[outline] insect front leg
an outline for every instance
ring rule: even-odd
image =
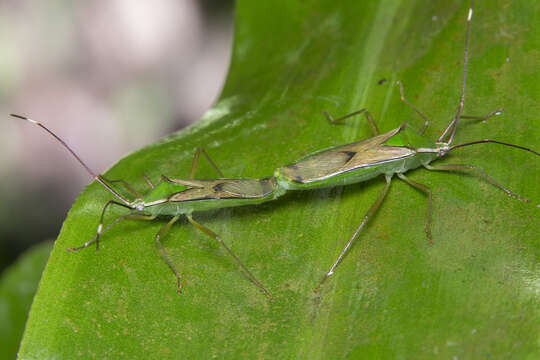
[[[263,286],[261,282],[256,279],[255,277],[242,262],[232,251],[220,238],[218,235],[208,228],[199,223],[194,220],[190,214],[186,214],[187,217],[190,223],[203,232],[220,243],[223,247],[234,259],[244,271],[253,283],[266,294],[268,298],[272,301],[273,297],[269,291]]]
[[[474,172],[482,177],[495,186],[502,190],[510,196],[524,202],[529,202],[529,200],[520,196],[519,194],[513,192],[502,185],[495,180],[478,167],[472,165],[462,164],[445,164],[433,166],[428,164],[424,165],[428,170],[441,171],[469,171]]]
[[[500,115],[504,112],[504,108],[499,108],[494,110],[488,114],[483,116],[476,116],[462,115],[461,118],[464,119],[470,119],[482,121],[482,120],[486,120],[494,116],[496,116]]]
[[[101,235],[107,231],[115,225],[120,222],[126,220],[153,220],[157,217],[153,215],[132,214],[129,214],[118,217],[112,223],[105,227],[101,232]],[[98,236],[96,234],[93,238],[83,244],[82,246],[74,248],[67,248],[66,251],[73,252],[81,250],[87,247],[97,240]]]
[[[99,239],[101,235],[103,232],[103,228],[104,218],[107,208],[112,205],[115,205],[127,208],[131,210],[133,209],[131,207],[127,205],[114,200],[111,200],[107,202],[102,211],[100,219],[100,222],[97,229],[96,238],[95,243],[96,241],[96,251],[100,250],[99,249]]]
[[[195,173],[198,166],[199,159],[201,153],[205,156],[208,161],[221,178],[225,178],[223,174],[212,160],[204,149],[203,147],[198,147],[195,153],[192,163],[190,175],[190,179],[194,179]]]
[[[500,115],[504,112],[504,108],[499,108],[495,110],[494,110],[488,114],[483,116],[477,116],[461,115],[461,119],[470,119],[479,121],[486,120],[494,116]],[[447,127],[441,136],[441,137],[445,137],[452,128],[455,122],[455,118]]]
[[[330,269],[325,275],[318,285],[314,290],[314,292],[317,292],[325,281],[333,274],[336,268],[340,263],[362,229],[368,221],[374,214],[377,210],[383,201],[387,194],[390,187],[392,176],[386,176],[386,184],[383,190],[377,199],[372,205],[365,215],[361,223],[358,227],[353,235],[339,255],[337,259],[334,263]]]
[[[323,110],[323,113],[328,120],[331,124],[336,125],[340,123],[344,120],[353,116],[363,113],[366,118],[367,119],[372,131],[373,131],[374,135],[378,135],[379,131],[374,121],[370,112],[366,109],[363,109],[356,111],[341,117],[337,119],[335,119],[331,116],[327,110]]]
[[[174,265],[168,254],[162,244],[160,240],[175,222],[179,219],[180,215],[176,215],[166,224],[159,230],[155,237],[155,241],[159,248],[160,254],[162,257],[168,264],[170,268],[176,276],[177,280],[177,292],[180,293],[181,291],[181,278],[180,274]]]
[[[397,172],[397,176],[404,181],[413,187],[427,194],[428,200],[425,230],[428,240],[431,244],[433,243],[431,231],[431,223],[432,201],[432,192],[427,186],[420,183],[414,181],[408,178],[403,174]]]

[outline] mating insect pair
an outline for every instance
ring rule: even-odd
[[[306,190],[346,185],[361,182],[382,175],[387,179],[383,190],[364,216],[360,224],[316,289],[333,274],[367,222],[377,210],[387,194],[394,175],[427,195],[428,199],[425,230],[428,240],[432,242],[430,226],[431,222],[432,192],[427,186],[409,179],[403,173],[419,167],[437,171],[472,171],[510,195],[522,201],[527,201],[500,184],[475,166],[460,164],[430,165],[433,161],[458,148],[481,143],[495,143],[528,151],[540,157],[538,152],[518,145],[487,139],[452,145],[459,121],[463,118],[484,119],[502,113],[502,108],[482,117],[461,115],[464,105],[468,43],[472,13],[472,5],[467,18],[463,81],[460,101],[456,115],[435,143],[422,136],[429,124],[428,118],[405,98],[402,84],[398,82],[402,100],[424,119],[424,127],[418,132],[405,123],[390,131],[381,134],[368,111],[363,109],[334,120],[329,114],[325,113],[330,123],[339,123],[353,115],[364,114],[375,136],[365,140],[324,150],[307,156],[294,163],[276,169],[271,177],[259,179],[226,179],[203,149],[196,151],[192,165],[190,179],[172,179],[164,176],[157,185],[146,179],[151,189],[147,194],[141,194],[123,180],[110,180],[91,171],[77,155],[59,138],[40,123],[18,115],[13,115],[30,121],[46,130],[65,146],[96,180],[117,198],[104,205],[96,236],[72,251],[82,250],[95,242],[98,248],[100,236],[112,226],[125,219],[152,220],[160,216],[172,216],[171,220],[160,229],[155,238],[161,254],[177,278],[177,289],[181,290],[181,277],[161,242],[162,235],[184,214],[190,223],[220,243],[246,273],[253,283],[272,300],[272,295],[247,268],[218,235],[193,219],[193,212],[237,206],[258,204],[276,199],[289,191]],[[219,175],[217,179],[203,180],[193,179],[201,153],[207,158]],[[130,213],[117,218],[109,226],[103,227],[106,210],[113,205],[129,209]],[[114,189],[115,184],[121,186],[134,195],[135,200],[129,200]]]

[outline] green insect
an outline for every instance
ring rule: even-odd
[[[280,195],[275,179],[271,177],[260,179],[234,179],[224,178],[222,173],[208,155],[203,148],[198,148],[194,156],[191,169],[190,179],[174,179],[163,176],[160,182],[154,185],[149,178],[143,175],[150,189],[148,193],[144,195],[138,192],[124,180],[110,180],[101,175],[96,175],[64,141],[41,123],[20,115],[11,114],[11,116],[29,121],[45,130],[61,143],[79,162],[91,176],[115,196],[117,200],[111,200],[107,202],[102,211],[96,235],[81,246],[76,248],[69,248],[68,251],[80,251],[95,242],[98,250],[100,236],[111,227],[124,220],[153,220],[160,216],[173,216],[156,234],[155,239],[161,255],[177,278],[177,292],[181,292],[182,284],[181,276],[161,242],[161,239],[169,229],[181,216],[185,215],[190,223],[209,236],[219,242],[245,272],[252,282],[265,293],[269,299],[273,300],[272,295],[223,241],[216,233],[193,219],[192,214],[194,212],[246,205],[254,205],[273,200]],[[203,180],[194,179],[195,173],[201,153],[205,156],[220,177],[219,179]],[[107,227],[103,227],[105,215],[109,207],[113,205],[129,209],[130,213],[116,218]],[[128,200],[112,187],[116,183],[124,187],[135,196],[135,200]]]
[[[96,175],[65,142],[39,122],[19,115],[11,115],[29,121],[41,127],[54,137],[78,160],[91,176],[115,196],[117,200],[110,200],[103,208],[96,235],[80,247],[67,249],[74,252],[83,249],[95,242],[98,249],[100,236],[118,222],[129,219],[142,220],[153,220],[160,216],[172,216],[171,220],[161,228],[155,237],[160,253],[177,278],[177,290],[181,291],[182,283],[180,275],[160,241],[170,227],[183,215],[197,228],[219,242],[245,272],[253,283],[266,294],[269,299],[273,299],[272,295],[256,278],[224,242],[212,231],[194,220],[192,216],[193,212],[247,205],[255,205],[276,199],[289,191],[306,190],[347,185],[365,181],[380,175],[385,176],[386,182],[384,189],[365,215],[361,223],[315,290],[319,288],[334,272],[368,220],[373,216],[388,192],[394,174],[410,185],[426,193],[428,197],[425,231],[428,239],[432,242],[430,226],[431,221],[432,193],[428,187],[407,178],[404,173],[415,168],[424,167],[430,170],[456,170],[473,171],[511,196],[523,201],[527,200],[503,186],[475,166],[462,164],[431,166],[431,162],[458,148],[481,143],[494,143],[525,150],[540,156],[536,151],[520,146],[489,139],[453,145],[452,141],[460,118],[485,119],[499,114],[504,110],[498,109],[485,116],[465,116],[461,114],[464,104],[468,43],[472,13],[472,5],[467,20],[463,84],[457,114],[435,143],[422,136],[430,121],[405,98],[402,84],[398,82],[402,100],[416,111],[425,121],[423,128],[418,133],[405,123],[395,129],[381,134],[368,111],[363,109],[334,120],[326,111],[326,116],[331,123],[336,124],[354,115],[365,114],[375,136],[362,141],[322,150],[307,156],[292,164],[274,170],[274,176],[260,179],[242,179],[226,178],[202,148],[196,150],[191,169],[190,179],[172,179],[164,176],[156,186],[143,174],[150,190],[144,196],[123,180],[110,180],[101,175]],[[203,180],[193,179],[202,152],[218,174],[220,178]],[[104,219],[107,209],[113,205],[129,209],[129,213],[117,218],[104,228]],[[113,188],[113,184],[119,184],[136,197],[129,201]]]
[[[333,274],[364,226],[377,210],[388,192],[394,174],[403,181],[426,194],[428,199],[425,230],[429,243],[433,242],[430,228],[432,203],[432,191],[425,185],[414,181],[403,175],[407,171],[421,167],[436,171],[471,171],[482,177],[511,196],[523,201],[529,201],[500,184],[480,169],[472,165],[460,164],[430,165],[431,162],[444,156],[454,149],[481,143],[495,143],[528,151],[540,157],[539,153],[528,148],[490,139],[485,139],[456,145],[452,144],[459,120],[464,118],[482,120],[501,114],[504,109],[498,109],[485,116],[467,116],[461,114],[464,104],[467,67],[467,57],[472,11],[472,1],[467,18],[467,30],[465,48],[463,80],[460,101],[456,115],[435,143],[422,136],[429,124],[428,118],[406,99],[401,81],[396,83],[400,88],[401,99],[425,120],[423,128],[418,132],[405,123],[393,130],[380,134],[371,115],[365,108],[334,120],[325,110],[324,114],[333,125],[355,115],[364,114],[375,136],[359,142],[334,147],[313,153],[292,164],[277,169],[274,174],[279,187],[288,190],[307,190],[346,185],[365,181],[381,175],[385,176],[386,184],[379,196],[364,216],[362,221],[329,270],[321,280],[315,291]]]

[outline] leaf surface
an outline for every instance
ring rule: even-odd
[[[103,236],[99,253],[90,248],[78,253],[66,253],[65,248],[81,245],[95,234],[101,209],[111,196],[95,182],[86,188],[72,208],[54,248],[32,308],[19,358],[140,358],[310,358],[534,358],[538,356],[539,309],[538,302],[539,217],[540,190],[538,156],[489,143],[457,150],[440,162],[475,164],[506,186],[532,200],[523,204],[475,176],[418,170],[407,174],[412,180],[428,185],[433,192],[433,245],[429,245],[423,232],[427,197],[402,181],[394,180],[387,198],[335,273],[317,295],[312,291],[336,258],[383,187],[383,178],[356,185],[288,194],[276,202],[195,214],[194,218],[219,234],[277,299],[272,303],[250,282],[220,246],[183,220],[174,225],[162,241],[185,280],[184,294],[176,294],[174,276],[159,255],[153,237],[167,221],[121,223]],[[424,122],[400,100],[395,81],[403,81],[407,97],[432,120],[425,136],[435,140],[455,114],[459,102],[468,1],[282,1],[260,2],[241,0],[237,4],[233,58],[226,84],[219,100],[197,124],[122,159],[105,175],[123,179],[144,190],[143,172],[155,181],[163,174],[173,178],[187,178],[195,148],[203,145],[226,176],[258,178],[272,175],[274,170],[316,150],[371,137],[370,127],[363,117],[346,121],[345,125],[331,126],[321,113],[326,109],[335,117],[368,107],[382,133],[395,128],[405,121],[420,127]],[[538,30],[540,5],[531,1],[478,1],[473,15],[465,113],[480,116],[504,106],[504,114],[484,122],[462,120],[455,143],[490,138],[539,149],[540,40]],[[216,178],[211,166],[202,161],[198,178]]]

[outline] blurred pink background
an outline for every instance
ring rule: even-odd
[[[77,195],[91,180],[87,173],[55,142],[40,129],[27,123],[9,117],[8,113],[19,113],[43,122],[70,144],[95,172],[103,172],[123,156],[195,121],[213,104],[220,92],[229,65],[233,28],[233,1],[162,0],[155,2],[138,2],[126,0],[98,0],[81,2],[2,0],[0,6],[0,108],[3,119],[0,124],[0,269],[4,268],[23,250],[35,242],[55,238],[70,206]]]

